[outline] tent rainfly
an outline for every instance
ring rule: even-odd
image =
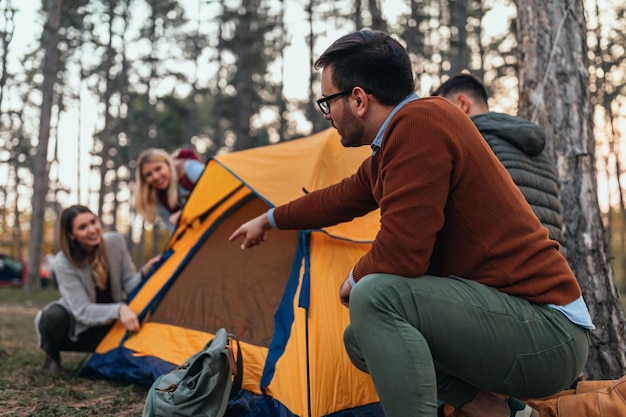
[[[379,227],[379,212],[320,230],[285,231],[271,230],[265,243],[251,250],[241,251],[239,242],[229,242],[228,237],[239,225],[270,208],[290,201],[308,192],[333,184],[354,173],[361,162],[371,154],[369,147],[343,148],[335,129],[328,129],[308,137],[218,156],[210,160],[186,203],[176,229],[167,244],[162,259],[141,286],[129,296],[129,305],[140,317],[142,330],[130,336],[119,322],[114,324],[82,371],[110,378],[150,384],[162,373],[171,370],[203,347],[221,326],[238,336],[241,343],[244,373],[241,393],[230,401],[227,416],[353,416],[383,416],[371,379],[352,365],[343,347],[343,331],[349,322],[348,310],[339,303],[338,288],[356,262],[370,247]]]

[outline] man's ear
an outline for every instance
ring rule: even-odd
[[[466,114],[469,115],[472,109],[473,103],[470,97],[463,93],[458,93],[455,97],[454,103]]]
[[[362,88],[358,86],[354,88],[352,93],[356,106],[355,110],[359,116],[363,116],[367,110],[369,106],[369,102],[370,98],[367,94]]]

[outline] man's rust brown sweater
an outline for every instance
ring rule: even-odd
[[[450,102],[440,97],[427,97],[408,103],[394,116],[384,134],[381,148],[364,162],[355,174],[332,186],[316,191],[275,209],[274,219],[279,229],[315,229],[351,220],[379,207],[381,214],[380,229],[370,249],[354,266],[353,276],[356,281],[370,273],[388,273],[417,279],[424,274],[446,277],[452,275],[476,281],[539,304],[566,305],[581,296],[581,290],[566,261],[558,250],[558,244],[551,240],[519,190],[469,118]]]

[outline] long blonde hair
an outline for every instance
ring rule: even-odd
[[[170,172],[170,181],[166,193],[169,206],[172,207],[176,206],[178,199],[178,173],[174,161],[170,155],[162,149],[154,148],[148,148],[140,153],[137,160],[136,177],[135,209],[149,222],[154,222],[157,216],[157,190],[148,184],[142,174],[142,166],[146,163],[161,162],[165,162],[169,168]]]
[[[92,276],[97,287],[102,290],[106,290],[109,274],[109,264],[106,252],[106,246],[103,242],[95,248],[92,258],[76,240],[70,238],[73,231],[73,221],[79,214],[88,213],[95,215],[89,208],[81,205],[74,205],[63,210],[59,218],[59,222],[57,228],[57,243],[60,249],[71,263],[78,267],[82,267],[89,262]]]

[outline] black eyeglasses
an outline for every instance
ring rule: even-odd
[[[316,101],[322,113],[326,115],[330,113],[330,101],[334,99],[343,95],[351,94],[353,88],[351,89],[342,91],[331,95],[326,97],[321,98]]]

